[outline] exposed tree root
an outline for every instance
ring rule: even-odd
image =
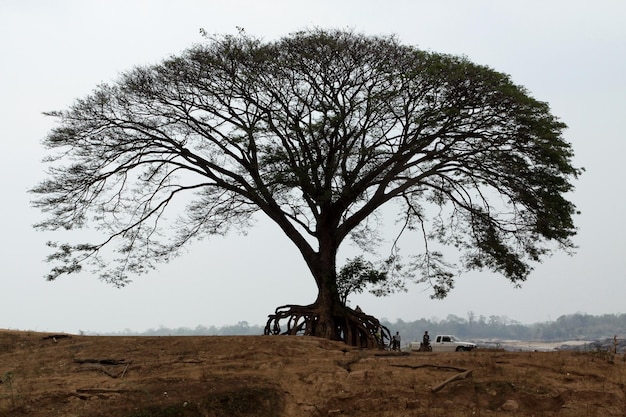
[[[385,349],[391,339],[390,332],[385,326],[381,325],[379,320],[374,317],[347,307],[336,308],[332,318],[334,322],[338,339],[350,345],[365,348],[376,348]],[[319,309],[314,305],[303,306],[295,305],[287,305],[276,308],[275,314],[270,314],[263,334],[270,335],[295,335],[322,336],[318,331],[318,325],[320,316]]]

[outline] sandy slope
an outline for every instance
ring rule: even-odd
[[[353,349],[341,344],[315,338],[270,336],[210,337],[101,337],[0,331],[0,417],[61,416],[65,417],[112,416],[128,417],[179,416],[307,416],[380,416],[622,416],[626,415],[626,367],[623,356],[615,357],[604,353],[475,351],[467,353],[415,353],[405,354]],[[465,371],[471,371],[468,378],[453,381],[434,393],[431,388]]]

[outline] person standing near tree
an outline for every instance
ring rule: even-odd
[[[375,336],[379,347],[384,347],[383,335],[382,326],[379,325],[376,330],[376,332]]]

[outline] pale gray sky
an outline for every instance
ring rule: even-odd
[[[626,227],[624,223],[625,193],[623,163],[626,146],[624,135],[626,84],[626,3],[622,0],[508,0],[373,1],[365,0],[271,1],[153,0],[1,0],[0,5],[0,90],[2,214],[0,218],[0,328],[59,332],[144,330],[149,328],[233,324],[242,321],[261,325],[278,305],[313,302],[317,290],[296,249],[270,223],[261,221],[247,236],[214,237],[191,248],[188,254],[121,289],[110,287],[86,273],[46,283],[45,242],[56,237],[31,229],[41,215],[29,206],[27,190],[44,177],[43,150],[39,143],[54,123],[41,112],[66,108],[73,100],[89,93],[98,83],[109,82],[133,66],[154,63],[201,41],[200,27],[211,33],[237,33],[237,25],[253,35],[273,39],[305,27],[348,28],[369,34],[396,34],[402,42],[433,51],[465,55],[475,62],[512,75],[514,81],[527,87],[536,98],[550,103],[554,113],[569,126],[565,137],[574,145],[576,165],[587,168],[571,197],[583,213],[576,219],[580,230],[576,243],[580,246],[574,258],[560,253],[540,264],[521,289],[515,289],[503,277],[477,272],[459,277],[455,290],[443,301],[429,300],[429,289],[421,285],[404,294],[378,299],[368,295],[352,297],[352,305],[359,304],[366,312],[392,321],[474,314],[505,316],[523,323],[548,321],[570,313],[626,313]]]

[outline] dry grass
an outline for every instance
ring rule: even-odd
[[[601,352],[531,352],[477,351],[466,353],[435,353],[383,354],[379,351],[351,349],[341,344],[315,338],[266,336],[232,337],[121,337],[72,336],[52,338],[45,333],[0,331],[0,417],[39,416],[193,417],[347,416],[363,417],[432,416],[559,416],[626,416],[626,366],[623,355],[616,356]],[[435,393],[430,389],[464,370],[471,370],[471,377],[451,382]],[[507,402],[518,409],[509,411],[501,408]]]

